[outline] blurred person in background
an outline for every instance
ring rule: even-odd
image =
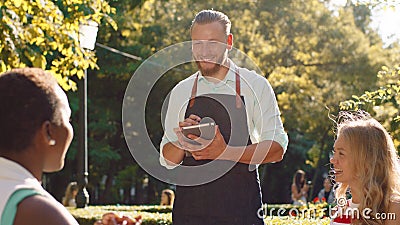
[[[306,182],[305,175],[307,174],[302,170],[297,170],[294,175],[293,178],[291,188],[291,197],[294,205],[302,205],[307,203],[307,198],[308,194],[309,186]]]
[[[62,204],[67,207],[76,207],[76,197],[78,193],[79,189],[77,182],[70,182],[67,187],[65,193],[64,198],[63,196]]]
[[[331,181],[329,177],[326,177],[323,182],[323,186],[324,188],[320,190],[317,197],[320,202],[326,202],[329,204],[330,204],[334,203],[335,199],[333,189],[332,191],[332,186]]]
[[[170,189],[164,189],[161,194],[161,200],[160,205],[167,206],[173,206],[174,201],[175,197],[174,191]]]

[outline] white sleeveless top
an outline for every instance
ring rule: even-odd
[[[2,218],[2,216],[11,218],[15,215],[3,215],[4,210],[11,195],[18,190],[24,189],[33,190],[39,194],[49,199],[56,205],[59,207],[65,208],[55,199],[43,188],[38,180],[27,170],[19,164],[13,161],[7,159],[3,157],[0,157],[0,217],[0,221],[7,218]],[[69,212],[65,209],[66,213]]]

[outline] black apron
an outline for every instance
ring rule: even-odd
[[[249,164],[236,163],[228,172],[221,177],[211,182],[205,184],[194,186],[176,186],[176,197],[173,208],[173,225],[179,225],[259,225],[264,224],[263,220],[257,216],[262,205],[260,187],[257,169],[249,172]],[[240,94],[240,80],[238,69],[236,69],[236,96],[232,95],[218,94],[209,94],[196,97],[197,89],[198,74],[195,80],[192,91],[192,95],[185,114],[185,118],[192,114],[198,115],[200,118],[209,117],[213,119],[219,127],[220,131],[226,142],[231,146],[246,146],[251,144],[247,123],[247,116],[243,98]],[[198,166],[209,162],[212,160],[196,160],[187,152],[182,164],[186,166]],[[219,160],[215,163],[233,163],[223,160]]]

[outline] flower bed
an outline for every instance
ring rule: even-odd
[[[103,214],[109,212],[114,212],[123,214],[129,216],[134,217],[140,214],[142,217],[143,225],[171,225],[172,221],[171,208],[163,206],[120,206],[109,205],[105,206],[90,206],[82,209],[68,208],[71,213],[76,219],[80,225],[93,225],[94,222],[102,217]]]
[[[107,205],[105,206],[89,206],[83,209],[68,208],[72,215],[76,218],[80,225],[92,225],[96,220],[100,219],[103,214],[107,212],[114,212],[121,213],[128,216],[134,217],[140,214],[143,221],[142,225],[172,225],[172,217],[171,213],[172,209],[171,207],[150,205],[138,206],[131,206]],[[264,218],[265,223],[268,225],[284,225],[299,224],[309,225],[313,224],[320,225],[329,225],[329,218],[323,218],[323,215],[318,214],[311,214],[288,215],[291,209],[299,209],[291,211],[304,212],[305,208],[286,204],[284,205],[268,205],[265,212],[270,212],[271,208],[278,209],[285,209],[286,214],[277,214],[273,211]],[[309,204],[308,209],[315,209],[315,205]],[[321,208],[319,205],[317,208]]]

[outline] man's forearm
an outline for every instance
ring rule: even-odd
[[[163,146],[163,148],[162,152],[163,156],[167,162],[168,165],[178,165],[182,162],[185,155],[185,154],[184,150],[178,147],[180,145],[177,143],[173,143],[169,142]]]
[[[278,143],[274,141],[262,141],[262,142],[244,147],[236,147],[228,146],[227,151],[223,154],[222,158],[233,161],[237,161],[241,163],[250,164],[263,164],[273,162],[277,162],[282,160],[284,152],[282,147]]]

